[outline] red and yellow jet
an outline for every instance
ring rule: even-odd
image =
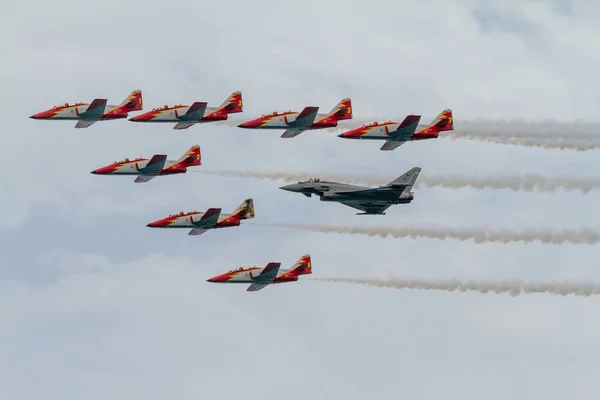
[[[142,94],[141,90],[134,90],[120,105],[107,105],[107,99],[95,99],[90,103],[85,103],[81,102],[73,104],[67,103],[33,115],[29,118],[40,120],[79,120],[74,128],[86,128],[98,121],[121,119],[127,118],[129,112],[142,110]]]
[[[439,114],[431,123],[430,125],[417,132],[416,130],[421,117],[420,115],[410,115],[405,118],[403,122],[391,122],[380,123],[376,122],[342,133],[338,137],[349,139],[382,140],[386,141],[383,145],[380,150],[393,150],[408,141],[438,138],[439,132],[453,130],[453,119],[452,110],[446,109]]]
[[[201,154],[199,145],[194,145],[184,155],[177,160],[167,160],[167,155],[160,154],[156,154],[150,159],[146,158],[126,159],[95,170],[91,171],[92,174],[101,175],[138,175],[134,182],[137,183],[144,183],[158,176],[186,173],[188,167],[197,166],[201,166]]]
[[[129,121],[136,122],[159,123],[176,123],[173,128],[177,130],[186,129],[198,123],[203,123],[227,120],[229,114],[237,113],[241,113],[243,109],[242,93],[238,91],[233,93],[218,107],[207,107],[207,102],[194,102],[191,106],[183,105],[170,106],[166,105],[161,108],[156,108],[149,112],[130,118]]]
[[[328,114],[318,114],[319,107],[310,106],[305,108],[300,112],[294,112],[290,111],[284,112],[274,112],[256,119],[242,123],[237,127],[249,129],[286,129],[281,136],[283,138],[292,138],[307,130],[338,127],[338,121],[352,119],[352,106],[350,98],[345,98],[340,101]]]
[[[173,214],[166,218],[152,222],[145,226],[155,228],[192,228],[187,235],[200,235],[211,229],[215,229],[239,226],[242,220],[255,218],[253,199],[247,199],[231,214],[221,214],[221,208],[210,208],[205,212],[200,212],[196,211],[184,213]]]
[[[207,280],[207,282],[216,283],[251,283],[246,291],[258,291],[269,285],[274,284],[292,282],[298,281],[298,276],[303,275],[312,274],[312,269],[311,256],[307,254],[303,256],[293,265],[291,269],[284,270],[280,270],[281,263],[272,262],[267,264],[265,268],[256,267],[244,268],[240,268],[214,277]]]

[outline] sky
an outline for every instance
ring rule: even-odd
[[[266,227],[257,224],[290,222],[358,226],[541,227],[600,229],[599,193],[557,192],[552,194],[494,190],[419,188],[412,204],[391,207],[385,217],[356,216],[353,209],[277,189],[283,182],[188,173],[134,185],[132,177],[95,176],[88,172],[117,160],[160,153],[176,159],[192,145],[201,145],[202,165],[197,169],[288,171],[315,176],[328,172],[397,176],[418,165],[425,174],[535,174],[594,177],[600,167],[597,150],[580,152],[444,139],[408,143],[391,152],[379,151],[380,143],[342,140],[332,131],[308,131],[293,139],[280,139],[280,131],[254,131],[210,123],[177,132],[168,125],[135,124],[124,120],[97,123],[88,129],[73,129],[74,121],[34,121],[27,117],[61,103],[105,98],[117,105],[134,89],[143,89],[145,111],[161,105],[204,101],[217,106],[233,91],[243,91],[245,113],[235,118],[250,119],[272,111],[299,110],[309,104],[328,110],[344,97],[351,97],[355,119],[398,118],[417,112],[427,122],[445,108],[453,108],[456,130],[462,121],[526,119],[540,126],[581,121],[599,125],[600,4],[593,1],[376,1],[213,1],[45,2],[35,1],[9,3],[0,17],[0,46],[3,55],[2,96],[0,231],[3,258],[0,273],[0,397],[14,400],[125,399],[320,399],[409,398],[418,399],[595,398],[600,343],[599,298],[400,290],[304,280],[247,294],[244,285],[211,285],[206,279],[241,266],[263,266],[272,261],[289,268],[303,253],[312,255],[313,277],[455,279],[600,282],[597,247],[590,245],[499,244],[452,240],[379,238]],[[144,225],[175,212],[219,207],[231,212],[246,198],[254,198],[256,218],[237,227],[189,237],[184,231],[149,229]]]

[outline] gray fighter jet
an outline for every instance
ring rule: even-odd
[[[413,200],[414,196],[411,190],[421,170],[419,167],[414,167],[385,186],[374,188],[359,186],[327,181],[323,181],[317,178],[312,178],[308,180],[280,187],[280,189],[293,192],[301,193],[308,197],[314,194],[320,196],[320,201],[329,201],[338,202],[350,207],[363,211],[363,212],[356,215],[385,215],[385,211],[392,205],[409,203]]]

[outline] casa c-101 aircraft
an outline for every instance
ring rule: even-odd
[[[192,228],[187,235],[200,235],[212,229],[217,229],[231,227],[240,225],[241,220],[250,219],[255,217],[253,199],[246,199],[243,203],[242,202],[232,214],[221,214],[221,208],[210,208],[205,212],[201,212],[195,211],[186,213],[182,212],[148,224],[145,226],[153,228]]]
[[[90,103],[79,102],[74,104],[67,103],[33,115],[29,118],[40,120],[78,120],[74,128],[86,128],[98,121],[121,119],[127,118],[129,112],[142,110],[142,94],[141,90],[134,90],[120,105],[107,105],[107,99],[95,99]]]
[[[285,112],[274,112],[256,119],[242,123],[237,127],[251,129],[286,129],[281,136],[283,138],[292,138],[307,130],[330,128],[337,127],[339,121],[352,119],[352,106],[350,98],[345,98],[340,101],[328,114],[318,114],[319,107],[307,106],[300,112],[287,111]]]
[[[269,285],[283,283],[298,281],[298,276],[303,275],[312,274],[312,269],[311,256],[307,254],[303,256],[289,269],[280,270],[281,263],[275,262],[268,263],[265,268],[254,267],[246,268],[240,268],[214,277],[207,280],[207,282],[216,283],[234,283],[251,284],[245,291],[258,291]]]
[[[201,165],[201,154],[199,145],[194,145],[184,155],[177,160],[167,160],[167,155],[160,154],[156,154],[150,159],[145,158],[127,159],[119,161],[104,167],[91,171],[92,174],[101,175],[138,175],[134,182],[141,183],[147,182],[158,176],[172,175],[177,174],[186,173],[188,167],[197,166]]]
[[[208,107],[206,102],[195,102],[189,106],[185,105],[167,106],[160,108],[156,108],[146,113],[138,115],[128,120],[134,122],[159,123],[176,123],[172,129],[181,130],[186,129],[198,123],[203,123],[227,120],[229,114],[237,113],[241,113],[243,109],[242,92],[236,91],[229,96],[219,107]]]
[[[364,212],[356,215],[385,215],[385,211],[392,205],[397,204],[405,204],[409,203],[414,199],[414,195],[411,190],[416,181],[421,170],[419,167],[415,167],[405,173],[386,185],[381,187],[373,188],[358,186],[335,182],[325,181],[318,179],[314,179],[280,187],[283,190],[300,193],[308,197],[314,194],[319,195],[321,201],[337,202]]]
[[[386,141],[379,150],[388,151],[393,150],[408,141],[430,139],[437,138],[440,132],[453,130],[453,117],[451,109],[446,109],[439,114],[428,126],[416,132],[421,115],[410,115],[405,118],[403,122],[389,122],[381,123],[375,122],[371,124],[364,125],[358,128],[342,133],[337,137],[348,139],[381,140]]]

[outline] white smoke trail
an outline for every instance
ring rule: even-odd
[[[438,187],[450,189],[472,188],[481,190],[490,189],[532,192],[543,192],[552,193],[558,190],[571,191],[579,191],[586,194],[593,190],[600,189],[600,177],[581,178],[564,176],[560,177],[547,177],[533,174],[520,176],[497,175],[493,176],[467,176],[425,175],[421,174],[414,188],[427,187]],[[194,172],[204,173],[228,177],[252,178],[288,182],[295,182],[307,180],[311,176],[307,173],[265,172],[261,171],[225,171],[199,170]],[[340,173],[328,173],[320,179],[357,185],[382,186],[387,184],[397,177],[394,176],[384,177],[364,176]]]
[[[460,281],[455,279],[447,280],[398,279],[380,280],[376,279],[326,278],[311,278],[310,280],[339,283],[346,283],[389,288],[446,291],[452,292],[454,291],[465,292],[472,291],[485,294],[488,293],[507,293],[514,297],[523,294],[543,293],[548,294],[565,296],[569,295],[584,296],[588,296],[600,294],[600,287],[594,283],[580,282],[532,282],[526,283],[518,281],[501,281],[497,282],[487,281]]]
[[[448,239],[455,239],[461,241],[472,240],[477,243],[500,243],[505,244],[513,242],[553,244],[569,243],[574,244],[600,244],[600,232],[589,229],[578,229],[532,228],[521,230],[517,230],[502,228],[475,227],[469,228],[427,227],[413,227],[409,226],[400,228],[372,227],[351,227],[330,225],[330,226],[306,224],[284,223],[273,223],[271,224],[256,224],[265,226],[308,230],[313,232],[326,233],[351,234],[374,236],[385,238],[389,236],[395,238],[426,238],[443,240]]]
[[[438,137],[442,139],[463,140],[469,140],[487,143],[511,145],[518,145],[528,147],[532,147],[550,149],[585,151],[600,149],[600,141],[595,142],[587,141],[580,141],[563,138],[554,138],[520,137],[512,135],[496,135],[492,136],[486,135],[481,135],[478,133],[465,133],[458,131],[454,131],[446,135],[446,131]]]

